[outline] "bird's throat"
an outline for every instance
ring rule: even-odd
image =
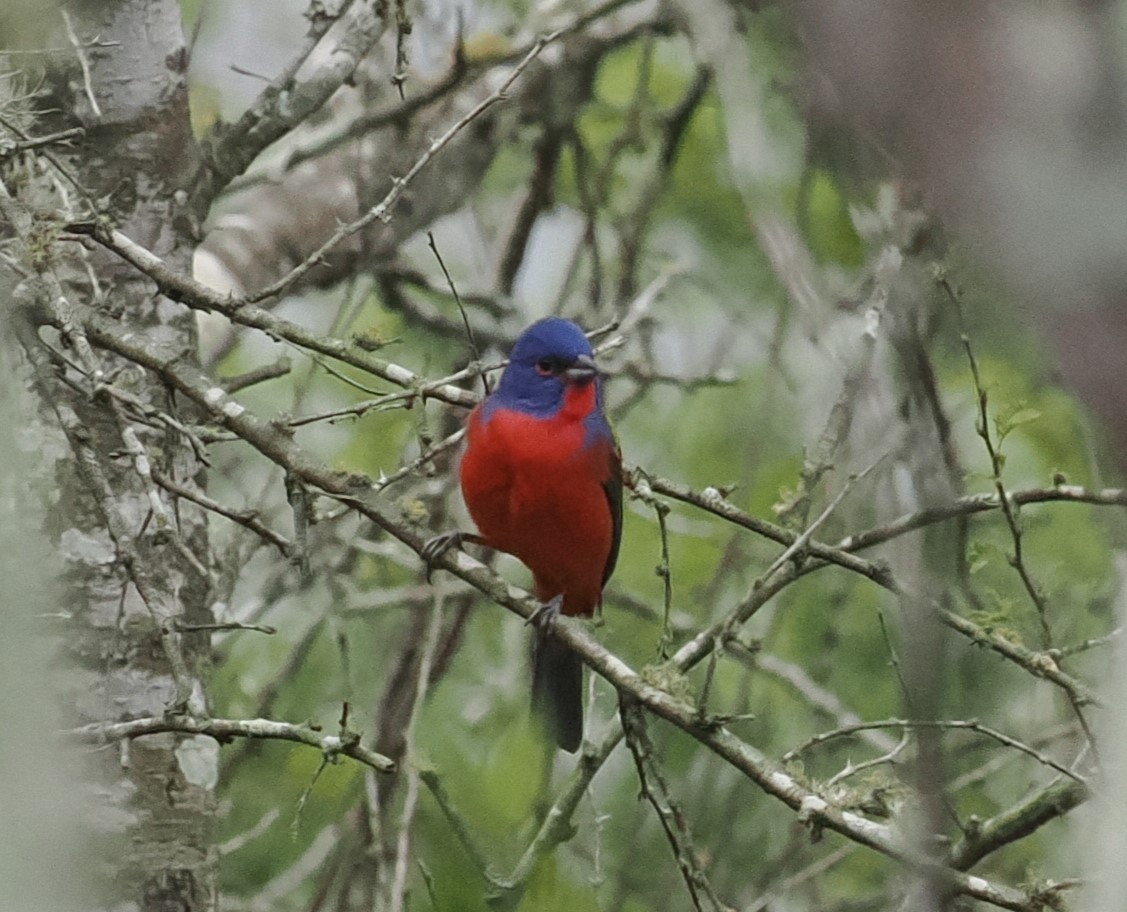
[[[597,384],[593,381],[569,384],[565,389],[563,405],[560,411],[563,418],[582,422],[596,407],[597,401]]]

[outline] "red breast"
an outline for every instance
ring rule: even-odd
[[[598,606],[613,539],[612,518],[604,485],[614,474],[617,458],[612,442],[604,438],[589,439],[583,420],[595,405],[594,384],[569,389],[561,409],[550,418],[539,418],[517,411],[494,407],[485,419],[480,405],[471,414],[467,428],[468,444],[461,466],[461,483],[465,500],[478,529],[492,547],[513,554],[532,570],[537,596],[544,601],[563,594],[563,614],[588,616]]]

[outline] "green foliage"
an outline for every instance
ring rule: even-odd
[[[806,238],[813,253],[822,261],[832,261],[855,268],[863,263],[865,252],[863,243],[856,231],[850,216],[848,199],[841,192],[830,175],[823,169],[814,169],[805,176],[799,195],[801,206],[798,212],[799,222],[804,226]]]
[[[582,250],[576,281],[559,293],[565,310],[594,327],[631,306],[607,290],[626,268],[625,239],[638,228],[637,277],[641,286],[673,266],[685,271],[628,331],[627,349],[607,359],[620,366],[654,340],[652,370],[691,380],[720,366],[735,382],[652,384],[640,390],[626,369],[611,377],[607,395],[628,463],[695,489],[725,488],[728,502],[766,521],[799,495],[812,498],[810,515],[789,517],[795,533],[829,503],[854,468],[848,460],[886,442],[850,438],[813,492],[802,487],[803,457],[840,390],[856,328],[845,316],[819,339],[759,248],[747,199],[786,200],[827,285],[870,283],[881,242],[861,237],[848,214],[860,201],[849,177],[806,162],[799,113],[781,89],[792,75],[790,41],[778,15],[752,18],[748,44],[766,88],[767,121],[793,162],[791,186],[739,190],[730,172],[726,111],[714,85],[689,117],[668,171],[661,162],[662,129],[695,80],[687,40],[648,34],[609,53],[599,67],[594,91],[562,145],[552,204],[579,222],[591,219],[604,287],[601,299],[575,292],[595,267]],[[904,713],[902,654],[913,622],[898,599],[868,579],[835,566],[820,566],[767,602],[738,635],[716,658],[684,675],[658,663],[664,586],[656,572],[663,544],[651,504],[628,495],[623,549],[596,635],[609,650],[660,688],[733,720],[728,727],[771,762],[845,718],[886,719]],[[418,559],[377,530],[331,517],[312,527],[329,542],[309,583],[290,571],[248,560],[246,592],[266,592],[262,619],[280,630],[273,638],[244,634],[221,641],[209,687],[218,714],[251,715],[276,685],[269,715],[336,727],[343,701],[354,705],[353,730],[379,732],[392,676],[419,643],[419,616],[434,605]],[[493,876],[511,872],[578,759],[549,751],[528,713],[529,630],[505,610],[477,595],[412,725],[413,749],[402,763],[434,773]],[[951,719],[984,718],[1029,741],[1064,717],[1044,686],[985,647],[990,637],[1039,649],[1041,620],[1012,563],[1015,536],[998,510],[967,518],[964,579],[946,578],[935,598],[981,627],[978,643],[950,634],[944,648],[941,705]],[[226,747],[224,838],[248,832],[273,808],[280,814],[262,834],[224,859],[224,890],[248,899],[335,826],[334,862],[377,849],[359,843],[369,795],[356,764],[332,764],[313,782],[320,760],[315,750],[273,745]],[[634,767],[620,748],[594,779],[563,845],[539,860],[517,908],[529,911],[687,908],[687,896],[661,827],[638,797]],[[691,826],[703,867],[724,899],[746,906],[843,842],[799,827],[790,811],[680,730],[651,717],[656,753]],[[1049,486],[1055,472],[1080,485],[1096,482],[1076,401],[1045,378],[1040,353],[1014,325],[974,314],[971,326],[1007,491]],[[1114,531],[1093,507],[1049,502],[1017,510],[1025,556],[1049,607],[1048,625],[1058,646],[1107,633],[1113,592]],[[674,650],[750,596],[784,546],[678,502],[668,504]],[[381,479],[462,422],[462,410],[401,401],[295,432],[304,446],[331,464]],[[491,907],[485,878],[431,791],[419,793],[410,852],[411,908],[485,911]],[[337,332],[431,379],[453,371],[466,360],[460,329],[432,332],[373,293],[355,305],[326,294],[303,315],[311,321],[337,309],[354,317]],[[910,801],[898,767],[885,766],[829,784],[842,770],[881,752],[855,733],[808,747],[788,768],[805,785],[826,789],[832,803],[884,822]],[[968,493],[994,492],[996,479],[976,425],[977,393],[951,321],[940,312],[925,339]],[[994,774],[974,776],[1001,756],[999,746],[966,731],[944,734],[951,779],[970,783],[946,796],[963,821],[989,819],[1049,779],[1045,769],[1022,755]],[[239,401],[273,419],[349,406],[392,390],[351,368],[334,365],[337,376],[306,362],[286,380],[247,390]],[[530,130],[498,153],[468,208],[487,243],[506,237],[514,203],[528,188]],[[884,897],[898,877],[893,863],[860,847],[784,899],[790,909],[824,908],[826,897]],[[449,484],[455,466],[445,459],[380,494],[420,528],[465,526]],[[896,517],[877,514],[904,479],[891,470],[844,499],[813,537],[827,543]],[[1016,883],[1057,852],[1058,835],[1044,830],[985,863],[982,874]],[[882,328],[865,406],[877,410],[905,392],[880,385],[890,346]],[[595,741],[614,723],[617,695],[599,681],[589,716]],[[919,541],[904,535],[859,556],[890,567]],[[221,367],[229,376],[259,364],[262,352],[236,348]],[[317,876],[309,876],[278,910],[309,907]],[[391,832],[405,806],[402,772],[388,811]],[[493,564],[504,577],[524,586],[526,572],[504,557]],[[449,619],[462,592],[439,576]],[[955,520],[928,533],[958,547]],[[268,518],[284,528],[290,513],[276,502]],[[1070,669],[1099,669],[1099,657],[1070,660]],[[796,672],[769,671],[765,655]],[[309,789],[297,827],[291,827],[299,799]],[[482,258],[460,252],[469,272]],[[496,6],[524,15],[522,3]]]

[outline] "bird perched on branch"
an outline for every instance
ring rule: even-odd
[[[461,463],[460,478],[464,499],[481,534],[451,533],[430,540],[423,554],[429,560],[454,545],[470,540],[514,555],[532,571],[536,596],[544,603],[533,662],[532,700],[559,746],[573,753],[581,744],[583,725],[582,660],[551,632],[547,618],[559,611],[568,616],[591,616],[600,605],[603,588],[615,566],[622,532],[622,471],[618,445],[603,410],[601,382],[591,345],[578,326],[558,317],[536,321],[518,339],[496,390],[473,410],[467,423],[467,447]]]

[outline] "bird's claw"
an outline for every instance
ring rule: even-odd
[[[535,626],[541,634],[548,630],[551,624],[560,613],[563,600],[562,595],[557,595],[543,604],[526,620],[526,624]]]
[[[452,548],[461,546],[466,537],[465,533],[455,530],[432,537],[425,542],[419,552],[426,565],[426,581],[430,583],[434,562]]]
[[[454,530],[434,536],[425,542],[420,550],[420,554],[424,560],[430,563],[439,558],[451,548],[460,546],[464,538],[464,533],[458,530]]]

